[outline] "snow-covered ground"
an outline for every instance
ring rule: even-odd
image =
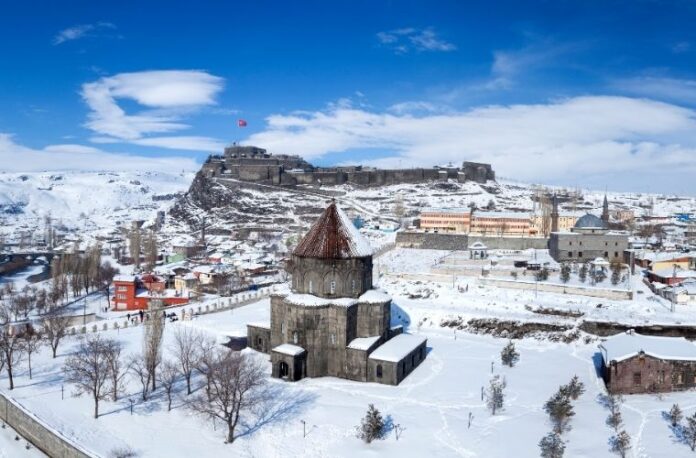
[[[45,457],[46,455],[29,443],[13,429],[6,425],[2,425],[5,427],[0,428],[0,458],[34,458]]]
[[[118,402],[103,402],[99,420],[93,420],[90,399],[69,397],[70,387],[66,386],[66,399],[61,401],[61,366],[77,342],[72,338],[59,351],[59,358],[53,361],[45,350],[34,358],[34,380],[29,380],[24,370],[20,370],[16,389],[7,393],[56,429],[103,457],[115,450],[130,447],[144,457],[168,456],[173,457],[234,455],[251,457],[270,456],[344,457],[373,456],[416,457],[430,456],[537,457],[539,439],[551,429],[542,404],[576,373],[588,389],[575,404],[572,430],[563,436],[567,442],[567,456],[610,456],[608,440],[612,432],[604,423],[608,413],[601,401],[605,390],[596,370],[597,342],[585,343],[582,339],[571,344],[525,339],[516,341],[521,360],[513,369],[500,366],[499,352],[508,341],[488,336],[473,335],[433,326],[409,327],[407,331],[428,337],[428,355],[425,362],[396,387],[330,378],[306,379],[293,384],[269,380],[274,399],[263,418],[249,417],[241,428],[242,435],[233,445],[223,444],[223,431],[187,410],[181,384],[172,412],[168,412],[161,392],[145,403],[140,402],[135,384],[130,383],[128,393]],[[633,439],[632,455],[637,457],[692,456],[690,449],[676,439],[661,414],[677,401],[689,415],[696,410],[692,392],[660,396],[627,396],[622,411],[626,429]],[[246,322],[267,322],[270,302],[266,299],[240,309],[202,316],[193,321],[168,323],[165,333],[165,349],[176,326],[194,326],[214,336],[244,334]],[[366,446],[353,433],[371,402],[403,430],[398,440],[393,429],[384,440]],[[480,393],[494,373],[503,375],[507,381],[505,410],[492,417],[486,409]],[[394,318],[398,322],[413,322],[416,315],[442,313],[439,303],[422,300],[400,302]],[[102,333],[123,342],[127,353],[138,351],[142,337],[141,327]],[[136,402],[131,416],[129,398]],[[264,362],[268,356],[252,352]],[[307,437],[303,437],[303,420],[307,426]],[[469,429],[468,424],[470,414],[474,416]]]

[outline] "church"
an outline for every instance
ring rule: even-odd
[[[391,327],[391,297],[384,292],[373,288],[373,263],[371,245],[360,233],[345,213],[332,201],[293,251],[290,263],[286,267],[292,278],[290,287],[271,296],[270,325],[250,323],[247,327],[248,346],[258,351],[270,353],[273,377],[294,381],[307,377],[333,376],[358,381],[397,385],[426,358],[426,338],[403,333],[401,327]]]

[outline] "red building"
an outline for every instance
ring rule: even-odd
[[[114,310],[136,310],[147,309],[151,300],[155,299],[161,301],[165,306],[180,305],[190,302],[188,292],[184,292],[165,288],[165,280],[153,274],[147,274],[140,277],[133,275],[117,275],[113,280],[115,294],[113,298]]]

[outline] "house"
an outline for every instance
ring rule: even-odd
[[[114,310],[144,310],[149,308],[151,301],[156,300],[160,301],[163,306],[181,305],[189,302],[188,291],[179,291],[165,288],[164,280],[160,277],[153,274],[146,274],[141,277],[134,275],[119,275],[115,276],[113,282],[115,294],[113,298]]]
[[[426,358],[426,337],[405,334],[391,327],[391,297],[383,291],[373,288],[373,268],[372,249],[344,212],[332,202],[293,251],[290,269],[292,282],[288,290],[276,292],[271,298],[270,324],[247,325],[247,341],[252,348],[270,353],[273,377],[294,381],[307,377],[333,376],[358,381],[397,385]]]
[[[194,290],[198,281],[197,277],[192,272],[188,272],[181,275],[175,276],[174,283],[174,287],[177,291]]]
[[[599,345],[602,358],[602,374],[608,391],[613,394],[631,394],[680,391],[696,387],[696,345],[684,338],[672,337],[662,337],[641,335],[633,331],[611,336]]]
[[[672,302],[677,304],[688,305],[696,305],[696,279],[688,279],[677,285],[667,286],[661,290],[661,295]]]
[[[667,267],[656,270],[652,270],[646,271],[647,278],[651,282],[656,282],[668,285],[675,285],[680,284],[686,280],[696,278],[696,271],[688,269],[681,269],[677,267]]]

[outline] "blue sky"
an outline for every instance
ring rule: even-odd
[[[256,1],[238,2],[37,2],[5,3],[0,21],[0,164],[0,170],[36,169],[149,167],[190,168],[231,141],[257,144],[274,152],[299,154],[320,165],[360,162],[389,167],[428,166],[451,161],[478,160],[492,163],[501,176],[550,184],[696,194],[691,178],[696,168],[696,2],[684,1],[419,2],[415,1],[287,2]],[[240,117],[249,122],[244,130],[235,125]]]

